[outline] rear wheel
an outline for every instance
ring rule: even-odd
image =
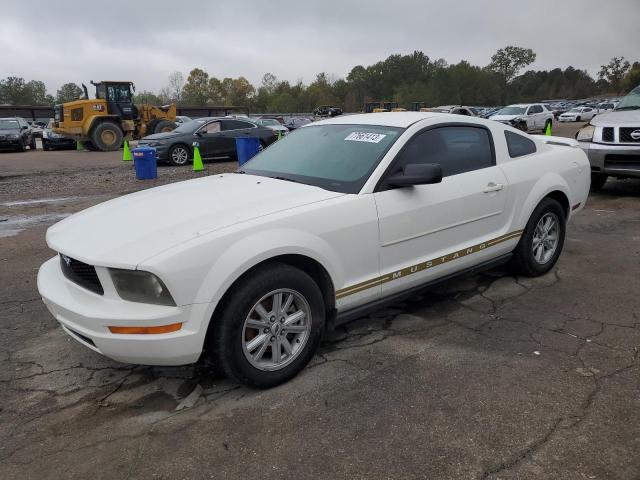
[[[303,271],[285,264],[271,263],[256,270],[234,287],[233,292],[221,305],[222,311],[213,321],[207,341],[207,349],[213,355],[215,363],[221,367],[225,373],[237,381],[258,388],[270,388],[291,379],[306,366],[317,348],[324,330],[325,314],[324,304],[320,290],[312,278]]]
[[[591,175],[591,190],[598,190],[602,188],[606,182],[608,178],[608,175],[602,173],[598,173],[592,172]]]
[[[170,149],[168,154],[168,158],[171,163],[176,166],[183,166],[188,162],[191,157],[191,152],[187,145],[179,144],[174,146]]]
[[[123,133],[119,126],[112,122],[106,121],[98,124],[93,130],[91,134],[91,141],[99,151],[113,151],[117,150],[121,147],[123,139]]]
[[[90,141],[82,141],[81,144],[84,149],[88,151],[96,151],[98,150],[94,144]]]
[[[175,129],[177,126],[175,123],[167,120],[160,120],[155,124],[153,132],[156,133],[162,133],[169,132]]]
[[[566,220],[564,211],[561,205],[556,199],[546,198],[541,201],[532,214],[520,240],[514,251],[514,265],[520,273],[533,277],[543,275],[553,268],[559,257],[563,247],[566,227]]]

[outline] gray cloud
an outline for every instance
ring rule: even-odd
[[[343,78],[355,64],[367,65],[393,54],[421,50],[432,58],[445,58],[450,64],[467,58],[472,64],[486,65],[497,49],[509,44],[531,48],[539,55],[533,68],[546,69],[571,66],[588,70],[593,76],[613,55],[639,61],[640,29],[640,0],[605,2],[598,0],[539,0],[527,3],[513,0],[451,0],[447,1],[405,0],[350,0],[294,1],[235,0],[224,2],[197,0],[148,1],[116,0],[100,3],[72,0],[61,2],[30,0],[27,7],[19,2],[4,5],[0,25],[0,77],[11,75],[44,80],[52,94],[63,82],[87,82],[91,79],[132,79],[139,89],[158,90],[166,85],[168,74],[177,69],[187,75],[191,68],[200,66],[216,77],[244,75],[256,85],[265,72],[273,72],[278,78],[310,82],[320,70]]]

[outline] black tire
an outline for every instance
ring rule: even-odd
[[[594,191],[598,190],[602,188],[606,182],[608,178],[608,175],[602,173],[592,172],[591,175],[591,190]]]
[[[84,141],[80,142],[83,148],[88,151],[98,151],[98,150],[94,144],[90,141]]]
[[[154,133],[162,133],[169,132],[173,130],[177,127],[176,123],[173,122],[168,120],[159,120],[154,126],[153,134]]]
[[[26,150],[26,146],[24,142],[24,140],[20,139],[18,142],[17,150],[15,151],[20,152],[25,152]]]
[[[36,141],[35,137],[32,137],[31,142],[29,145],[31,151],[32,150],[36,150]]]
[[[145,136],[148,135],[155,133],[155,128],[158,123],[161,120],[157,119],[152,119],[147,123],[146,127]]]
[[[581,121],[581,117],[579,116],[576,117],[576,122],[580,122]]]
[[[120,127],[115,123],[108,121],[103,121],[93,128],[90,136],[92,144],[96,147],[97,150],[104,151],[115,151],[121,148],[123,140],[123,133]]]
[[[43,151],[49,151],[50,149],[50,147],[47,142],[43,139],[42,142]]]
[[[518,272],[526,276],[534,277],[543,275],[552,269],[561,254],[564,242],[566,230],[566,218],[565,213],[561,205],[557,200],[547,197],[540,202],[532,214],[528,222],[521,238],[514,251],[513,264]],[[558,227],[556,248],[552,255],[543,263],[538,262],[534,256],[533,249],[533,245],[534,233],[539,221],[548,214],[556,218]]]
[[[260,267],[239,281],[238,285],[234,286],[232,293],[223,300],[218,314],[212,319],[205,349],[217,366],[230,377],[240,383],[256,388],[270,388],[288,381],[301,371],[312,358],[320,342],[325,327],[325,311],[323,299],[320,289],[311,277],[301,270],[285,264],[273,262]],[[294,290],[306,300],[311,314],[311,327],[305,343],[297,355],[288,363],[276,370],[261,370],[250,363],[243,350],[245,320],[256,303],[268,293],[281,288]]]
[[[188,164],[193,157],[191,150],[187,145],[183,144],[176,144],[171,147],[168,152],[168,161],[171,165],[178,166],[182,166]],[[186,153],[186,159],[185,156],[181,152]]]

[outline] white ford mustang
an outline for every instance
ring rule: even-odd
[[[156,365],[180,365],[196,362],[204,351],[233,378],[254,387],[269,387],[290,379],[312,358],[326,325],[345,321],[412,291],[459,274],[512,260],[521,273],[536,276],[550,271],[561,253],[568,219],[586,204],[590,179],[589,161],[574,140],[551,137],[533,137],[498,122],[447,114],[405,112],[342,116],[305,126],[262,152],[236,172],[171,184],[121,197],[82,211],[49,228],[46,243],[60,254],[41,265],[37,285],[46,305],[68,334],[93,350],[120,361]]]

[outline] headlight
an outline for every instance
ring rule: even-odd
[[[117,292],[122,299],[135,302],[171,306],[176,306],[175,302],[163,282],[155,275],[149,272],[135,270],[113,269],[109,269],[113,282]]]
[[[576,138],[579,141],[583,141],[587,142],[592,141],[594,135],[595,127],[591,125],[587,125],[578,131]]]
[[[159,146],[166,144],[166,141],[162,140],[158,141],[155,141],[148,144],[148,146],[152,147]]]

